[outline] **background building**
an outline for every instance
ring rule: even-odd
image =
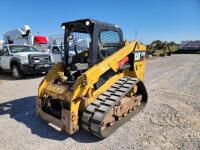
[[[188,50],[195,50],[200,49],[200,40],[194,40],[196,41],[190,40],[186,41],[182,41],[181,44],[181,49]]]

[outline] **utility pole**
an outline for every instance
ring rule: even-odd
[[[137,38],[137,33],[138,33],[136,29],[135,31],[135,41]]]

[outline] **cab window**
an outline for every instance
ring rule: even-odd
[[[103,47],[115,47],[119,45],[120,43],[120,36],[118,32],[112,31],[102,31],[100,34],[100,41]]]
[[[99,42],[100,40],[99,49],[99,54],[101,56],[97,58],[100,60],[101,60],[108,56],[112,55],[114,53],[119,49],[120,45],[120,34],[118,32],[110,30],[104,30],[106,31],[101,31],[100,33]]]
[[[61,53],[60,49],[56,46],[55,45],[52,49],[52,53],[56,54],[60,54]]]

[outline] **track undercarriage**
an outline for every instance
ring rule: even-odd
[[[135,115],[143,109],[146,104],[147,100],[147,95],[146,90],[143,84],[139,80],[132,78],[127,77],[123,77],[113,85],[106,91],[97,97],[98,98],[88,106],[83,114],[81,123],[83,128],[88,131],[97,136],[101,138],[105,138],[111,134],[119,127],[129,120]],[[131,93],[130,91],[135,88],[136,88],[137,92],[135,93]]]

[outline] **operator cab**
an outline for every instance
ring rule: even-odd
[[[100,62],[107,57],[111,55],[124,46],[123,36],[121,30],[118,26],[90,19],[82,19],[84,20],[80,20],[69,22],[63,23],[61,27],[65,30],[64,41],[64,60],[66,67],[65,75],[71,80],[73,80],[77,78],[81,73],[85,71],[90,67]]]

